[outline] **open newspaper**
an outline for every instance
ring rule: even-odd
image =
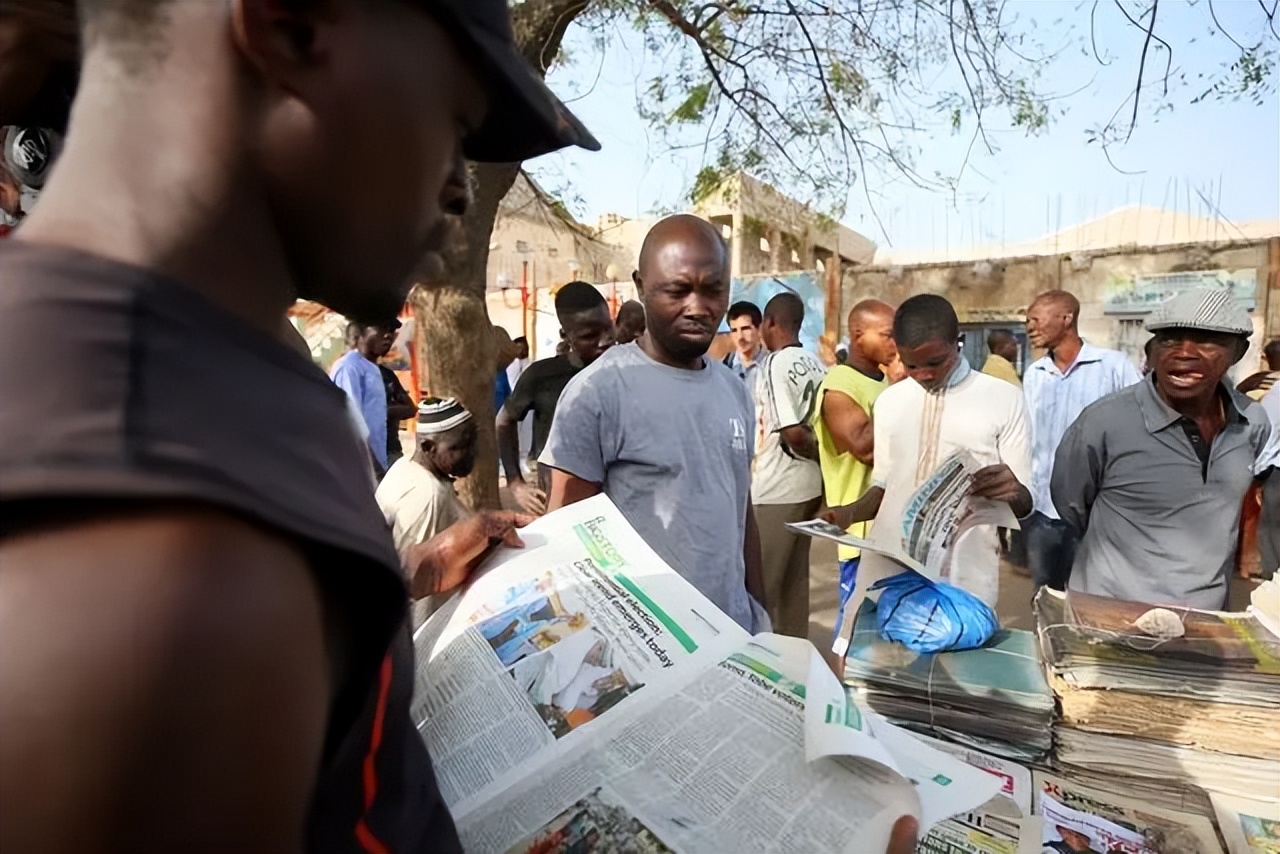
[[[914,814],[923,829],[987,802],[1000,788],[1000,780],[930,746],[855,704],[809,642],[768,634],[751,637],[659,559],[604,496],[599,496],[545,516],[521,532],[526,549],[501,551],[465,593],[445,604],[415,635],[418,669],[413,716],[432,756],[440,785],[467,852],[603,850],[674,851],[883,851],[893,823],[901,814]]]
[[[947,458],[910,497],[903,511],[899,538],[876,535],[869,539],[853,537],[838,527],[822,520],[816,520],[787,524],[789,529],[809,536],[830,539],[842,544],[884,555],[932,579],[947,578],[951,573],[951,563],[956,544],[968,530],[985,524],[1017,529],[1018,523],[1008,504],[969,495],[974,475],[981,467],[969,453],[960,451]]]

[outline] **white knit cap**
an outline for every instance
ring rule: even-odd
[[[464,423],[472,418],[472,414],[453,398],[426,398],[419,404],[416,429],[416,435],[432,435],[445,432]]]

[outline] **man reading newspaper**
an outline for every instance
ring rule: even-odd
[[[885,390],[877,400],[873,421],[875,456],[872,487],[859,501],[827,511],[822,517],[842,529],[855,522],[875,519],[871,540],[888,544],[891,550],[908,551],[898,540],[903,531],[902,520],[910,513],[924,525],[937,524],[911,502],[921,485],[939,473],[957,452],[966,452],[980,466],[967,474],[963,467],[951,473],[955,478],[972,477],[967,494],[1007,504],[1017,518],[1031,512],[1029,443],[1025,405],[1020,391],[1010,384],[972,370],[959,351],[959,322],[951,303],[937,295],[919,295],[906,300],[894,315],[894,337],[909,378]],[[970,592],[994,608],[998,598],[998,538],[996,525],[982,524],[956,532],[947,545],[946,580]],[[924,530],[912,533],[913,541],[929,533]],[[865,578],[857,587],[865,590]]]

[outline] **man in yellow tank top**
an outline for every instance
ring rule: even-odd
[[[874,401],[890,382],[880,367],[896,361],[896,349],[892,335],[894,308],[880,300],[864,300],[853,307],[848,318],[850,345],[846,363],[832,367],[819,388],[814,424],[823,479],[825,503],[831,508],[851,504],[864,494],[872,483],[873,435],[871,417]],[[841,626],[844,607],[853,590],[860,553],[858,549],[841,545],[839,549],[840,573],[840,596],[835,625]],[[848,534],[865,539],[871,522],[858,522],[848,526]]]

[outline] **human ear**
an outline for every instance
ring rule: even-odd
[[[294,88],[288,83],[301,72],[323,64],[328,58],[328,26],[337,19],[335,4],[329,0],[230,0],[233,42],[243,58],[264,77],[288,89]]]

